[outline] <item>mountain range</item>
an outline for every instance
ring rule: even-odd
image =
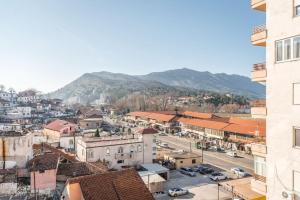
[[[92,102],[114,96],[120,98],[135,92],[152,90],[153,91],[178,91],[182,92],[191,91],[196,92],[205,90],[220,93],[230,93],[238,95],[241,95],[252,98],[265,98],[265,86],[251,81],[249,77],[238,75],[231,75],[223,73],[218,73],[214,74],[209,72],[202,72],[186,68],[185,68],[159,72],[155,72],[145,75],[130,75],[118,73],[114,73],[102,71],[102,72],[87,73],[70,83],[60,89],[49,94],[50,97],[55,98],[60,98],[69,103],[83,103]]]

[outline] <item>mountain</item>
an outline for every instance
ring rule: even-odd
[[[256,97],[260,98],[265,96],[265,86],[258,83],[252,82],[250,78],[244,76],[236,75],[230,75],[223,73],[219,73],[215,74],[208,72],[201,72],[185,68],[181,68],[183,69],[178,69],[161,72],[155,72],[139,77],[145,80],[151,80],[163,83],[167,85],[174,86],[179,86],[189,88],[205,90],[217,92],[238,94],[252,97]]]
[[[152,92],[151,94],[162,92],[174,91],[179,92],[195,92],[202,90],[225,93],[230,93],[258,98],[264,97],[265,90],[265,86],[257,83],[251,82],[250,78],[244,76],[234,75],[230,75],[222,73],[217,74],[213,74],[209,72],[201,72],[185,68],[179,69],[162,72],[155,72],[145,75],[139,76],[135,76],[119,73],[101,72],[87,73],[58,90],[48,95],[52,98],[60,98],[64,100],[68,103],[88,103],[98,101],[104,101],[108,98],[116,98],[118,99],[135,92]]]

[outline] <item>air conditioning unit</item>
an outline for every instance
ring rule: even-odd
[[[282,197],[287,200],[295,200],[295,194],[292,192],[287,191],[283,191],[282,193]]]

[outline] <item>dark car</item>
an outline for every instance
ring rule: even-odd
[[[178,170],[183,174],[188,175],[192,177],[196,176],[195,172],[190,168],[186,167],[183,167]]]
[[[208,167],[201,166],[196,168],[193,170],[200,173],[201,174],[205,174],[203,175],[207,174],[210,174],[214,172],[214,170],[213,169]]]

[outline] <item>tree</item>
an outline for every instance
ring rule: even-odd
[[[0,91],[3,92],[5,91],[5,86],[1,84],[0,87]]]
[[[100,133],[98,128],[95,133],[95,137],[100,137]]]

